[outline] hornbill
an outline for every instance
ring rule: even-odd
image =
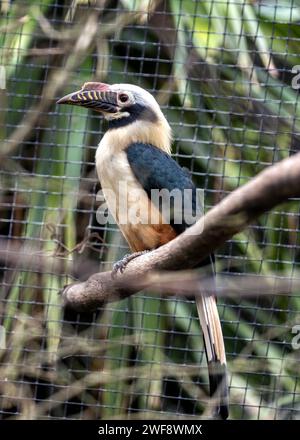
[[[130,259],[146,251],[152,250],[170,241],[188,227],[184,220],[180,223],[171,220],[166,222],[160,206],[152,202],[152,190],[184,191],[189,188],[192,192],[192,207],[196,202],[196,188],[187,172],[171,158],[171,129],[156,100],[152,95],[140,87],[129,84],[117,84],[111,85],[95,82],[86,82],[80,90],[69,94],[59,100],[58,104],[70,104],[90,108],[101,113],[108,122],[108,129],[100,141],[96,154],[96,168],[107,204],[120,228],[131,249],[134,253],[117,263],[113,271],[123,270]],[[228,418],[228,391],[225,350],[223,336],[215,298],[212,294],[204,294],[196,297],[197,309],[203,333],[209,375],[210,395],[214,397],[216,416],[224,419]],[[211,280],[215,278],[214,257],[212,256],[201,264]],[[153,217],[159,221],[152,221]],[[182,204],[181,209],[186,209]]]

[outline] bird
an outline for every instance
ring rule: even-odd
[[[130,259],[164,245],[186,230],[189,226],[186,221],[174,221],[174,215],[185,208],[183,202],[178,206],[170,205],[170,219],[161,210],[161,205],[153,202],[151,195],[156,190],[178,191],[182,193],[189,190],[191,204],[194,211],[196,200],[196,188],[190,176],[171,156],[172,135],[170,126],[159,105],[153,95],[141,87],[133,84],[108,84],[100,82],[86,82],[80,90],[68,94],[57,101],[57,103],[80,106],[99,112],[108,122],[108,128],[100,141],[95,157],[97,173],[107,205],[116,221],[132,252],[114,266],[113,272],[124,271]],[[224,340],[215,295],[211,292],[206,294],[204,287],[199,295],[195,295],[195,301],[202,330],[208,369],[210,395],[213,399],[214,414],[216,418],[227,419],[229,414],[228,378]],[[211,255],[199,265],[215,283],[215,267],[214,256]]]

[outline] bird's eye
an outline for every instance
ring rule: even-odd
[[[119,95],[119,100],[121,103],[125,103],[129,101],[129,96],[127,94],[123,93]]]

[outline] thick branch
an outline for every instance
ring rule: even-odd
[[[235,234],[244,229],[247,225],[261,214],[292,197],[300,197],[300,152],[274,165],[267,168],[246,184],[234,191],[213,208],[193,226],[170,242],[149,254],[143,255],[129,262],[124,275],[120,275],[116,281],[112,281],[110,272],[96,273],[83,283],[75,283],[64,288],[62,294],[65,306],[71,307],[78,310],[92,310],[104,302],[112,301],[132,295],[142,288],[140,282],[134,287],[132,282],[135,278],[140,280],[143,276],[145,280],[143,287],[147,287],[147,272],[155,270],[175,270],[192,268]],[[130,288],[126,288],[130,283]]]

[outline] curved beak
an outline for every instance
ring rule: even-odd
[[[72,104],[70,105],[76,104],[75,99],[74,99],[76,95],[77,95],[81,92],[79,90],[78,92],[74,92],[64,96],[64,97],[61,98],[55,103],[60,104]],[[79,104],[79,99],[78,102]]]
[[[83,88],[77,91],[64,96],[57,101],[57,104],[65,104],[81,106],[94,109],[96,111],[102,112],[115,113],[119,111],[120,109],[117,104],[117,93],[110,90],[108,85],[100,83],[88,83],[83,86]]]

